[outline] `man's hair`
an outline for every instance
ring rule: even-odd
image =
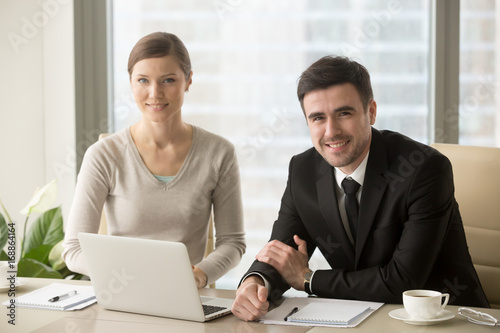
[[[335,56],[337,57],[325,56],[314,63],[305,70],[300,77],[297,89],[297,94],[302,110],[305,112],[303,101],[306,94],[311,91],[321,89],[326,89],[332,86],[347,83],[351,83],[355,87],[359,94],[364,107],[373,99],[373,93],[370,80],[370,76],[366,68],[362,65],[345,57]]]

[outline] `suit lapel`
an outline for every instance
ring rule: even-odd
[[[333,170],[331,166],[321,157],[321,160],[319,168],[318,179],[316,183],[317,194],[319,207],[324,219],[326,222],[334,237],[342,246],[345,253],[348,258],[349,262],[354,262],[354,249],[346,233],[340,217],[334,185]]]
[[[356,256],[355,265],[357,268],[362,251],[374,222],[375,217],[384,193],[388,184],[384,175],[388,167],[386,157],[387,155],[381,134],[376,130],[372,128],[372,138],[369,156],[366,169],[365,178],[363,183],[362,196],[360,200],[360,207],[356,248]]]

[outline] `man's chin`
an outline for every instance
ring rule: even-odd
[[[349,165],[350,164],[350,160],[346,157],[343,158],[338,156],[333,156],[330,154],[321,154],[324,160],[333,167],[341,168]]]

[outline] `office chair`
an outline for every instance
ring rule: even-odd
[[[500,177],[499,173],[500,167],[500,148],[465,146],[450,144],[441,144],[435,143],[430,145],[449,158],[452,164],[454,177],[455,191],[455,196],[458,203],[463,222],[470,254],[487,298],[493,308],[500,308]]]

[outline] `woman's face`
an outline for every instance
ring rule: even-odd
[[[141,60],[134,65],[131,77],[131,85],[135,101],[142,113],[143,119],[147,119],[152,122],[159,123],[167,121],[173,118],[181,116],[181,109],[185,92],[189,87],[192,81],[192,72],[187,80],[176,59],[170,56],[165,56],[160,58],[149,58]]]

